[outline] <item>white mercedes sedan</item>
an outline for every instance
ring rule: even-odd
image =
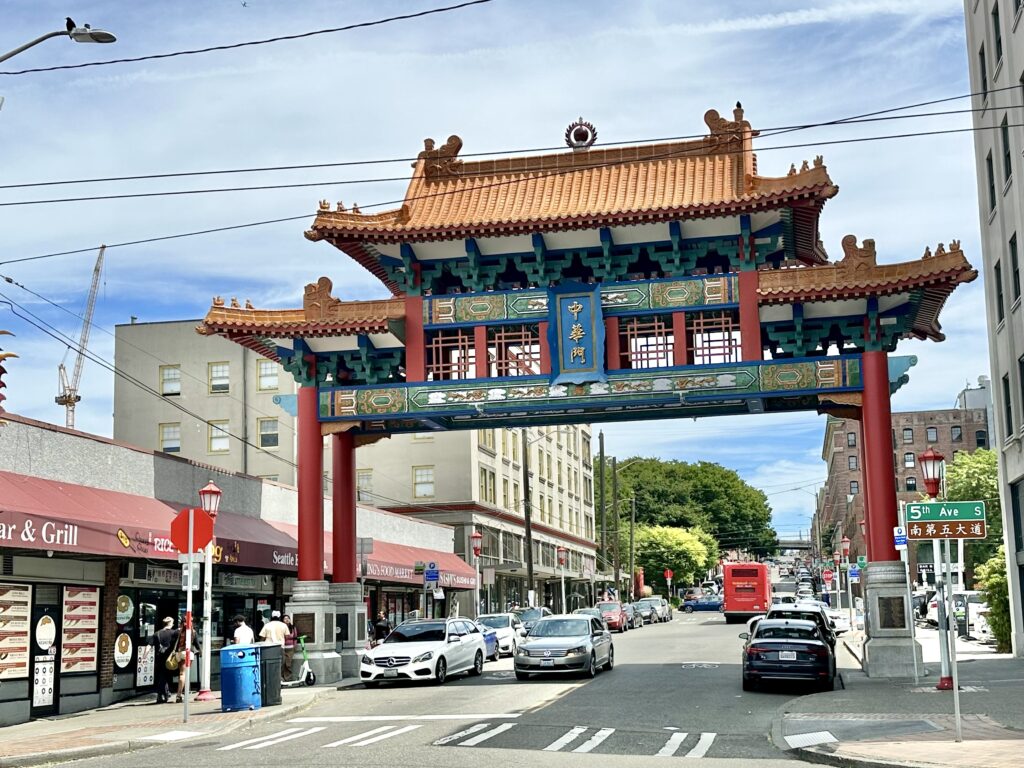
[[[481,676],[486,652],[484,637],[474,623],[466,619],[450,618],[408,621],[398,626],[378,645],[363,652],[360,667],[360,678],[367,688],[377,687],[381,682],[404,680],[423,680],[442,685],[450,675],[465,672],[475,676]]]

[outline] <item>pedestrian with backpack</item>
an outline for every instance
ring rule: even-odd
[[[150,639],[150,645],[154,647],[155,664],[154,677],[157,697],[155,703],[169,703],[170,688],[173,678],[173,671],[167,667],[168,659],[175,650],[178,643],[179,631],[174,628],[174,620],[171,616],[163,619],[163,626]]]

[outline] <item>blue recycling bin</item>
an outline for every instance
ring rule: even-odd
[[[230,645],[220,650],[221,669],[221,708],[223,712],[260,709],[262,705],[259,649],[252,645]]]

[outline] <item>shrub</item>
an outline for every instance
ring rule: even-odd
[[[997,644],[997,651],[1003,653],[1011,652],[1011,636],[1012,626],[1009,607],[1007,566],[1004,547],[1000,546],[994,556],[977,568],[976,576],[988,606],[987,621]]]

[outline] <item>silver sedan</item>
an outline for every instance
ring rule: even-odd
[[[538,621],[518,647],[514,661],[516,679],[525,680],[532,674],[542,674],[576,672],[592,678],[596,675],[599,667],[610,671],[614,665],[614,649],[610,633],[601,619],[583,614],[548,616]]]

